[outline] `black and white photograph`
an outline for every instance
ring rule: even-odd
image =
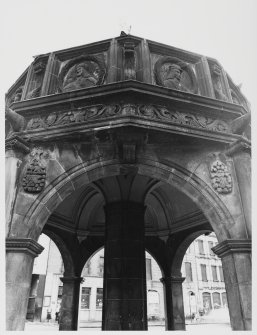
[[[129,0],[50,0],[8,0],[1,3],[2,45],[1,105],[2,149],[5,141],[5,163],[1,164],[5,183],[1,200],[5,224],[1,224],[1,287],[2,301],[1,334],[10,331],[40,332],[77,331],[92,334],[103,331],[149,331],[157,334],[168,331],[186,331],[192,333],[223,334],[256,330],[256,288],[252,286],[252,276],[256,280],[254,245],[256,233],[254,222],[256,181],[254,152],[257,99],[256,88],[257,66],[257,2],[253,0]]]

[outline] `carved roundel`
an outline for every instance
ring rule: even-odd
[[[166,56],[159,59],[156,63],[154,69],[155,80],[157,85],[163,86],[174,89],[188,92],[193,93],[198,93],[198,87],[195,75],[192,69],[188,64],[177,58],[168,56]]]
[[[61,72],[59,76],[59,88],[61,92],[66,92],[100,85],[103,83],[106,72],[106,70],[104,62],[98,58],[94,56],[88,55],[82,55],[71,60],[65,65]]]

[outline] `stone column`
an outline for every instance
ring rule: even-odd
[[[220,257],[221,257],[224,275],[231,324],[232,330],[251,330],[251,321],[252,317],[251,304],[252,295],[251,274],[251,240],[227,240],[222,242],[213,248],[211,249]]]
[[[106,218],[105,252],[104,273],[104,288],[103,315],[102,330],[147,330],[147,313],[146,290],[145,250],[144,239],[144,216],[145,208],[143,204],[126,201],[127,202],[117,202],[107,204],[105,208]]]
[[[5,147],[6,152],[5,167],[5,185],[6,183],[5,192],[5,207],[6,229],[6,236],[8,236],[12,214],[12,208],[14,203],[16,192],[17,186],[18,170],[23,158],[23,156],[29,152],[29,148],[27,147],[26,142],[17,136],[13,136],[7,139]]]
[[[84,278],[78,277],[64,277],[59,279],[63,282],[63,289],[61,306],[59,326],[59,330],[66,330],[68,331],[73,330],[77,330],[78,324],[78,315],[79,301],[80,289],[80,285]]]
[[[246,225],[248,236],[250,239],[252,235],[251,218],[251,165],[250,146],[250,142],[246,140],[241,140],[232,144],[226,152],[227,155],[233,157],[233,159],[239,190],[243,208]]]
[[[44,248],[35,241],[29,238],[7,238],[6,241],[6,330],[24,330],[28,303],[33,265],[34,258],[38,256],[42,252]]]
[[[166,330],[185,330],[185,318],[184,314],[183,293],[182,284],[185,278],[183,277],[177,277],[173,276],[171,277],[164,277],[160,279],[164,286],[165,310],[165,319]]]

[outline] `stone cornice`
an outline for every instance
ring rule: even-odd
[[[180,105],[189,110],[203,111],[205,113],[225,115],[234,119],[242,115],[247,113],[243,106],[233,104],[228,102],[222,101],[199,95],[158,86],[133,80],[126,80],[126,81],[115,83],[68,92],[45,96],[34,99],[21,101],[11,105],[12,109],[24,116],[37,111],[37,115],[42,112],[52,110],[60,105],[64,107],[66,105],[71,106],[72,103],[76,105],[90,101],[103,101],[103,98],[118,97],[122,95],[126,96],[129,93],[136,95],[141,98],[144,97],[156,101],[157,98],[172,104]]]
[[[30,149],[26,141],[17,135],[13,135],[5,140],[5,151],[13,150],[16,151],[20,152],[24,154],[28,154],[30,151]]]
[[[223,241],[214,247],[212,249],[215,254],[222,258],[223,257],[228,255],[232,253],[251,253],[252,245],[252,241],[248,239],[239,239],[237,240],[233,239],[230,239]]]
[[[247,153],[251,154],[251,142],[245,138],[242,138],[237,140],[231,144],[229,146],[225,152],[224,153],[228,156],[233,156],[240,153],[241,152],[249,152]]]
[[[83,282],[84,280],[84,278],[82,277],[75,277],[72,276],[68,277],[61,277],[60,279],[64,284],[69,283],[67,284],[72,284],[76,283],[79,284]]]
[[[181,284],[184,282],[185,278],[186,277],[173,276],[169,276],[171,277],[164,277],[160,278],[160,281],[165,284],[165,285],[170,284],[176,283]]]
[[[26,253],[34,257],[37,257],[44,249],[41,245],[34,240],[30,238],[7,238],[6,241],[6,251],[9,252]]]

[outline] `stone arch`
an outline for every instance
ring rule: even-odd
[[[64,273],[63,275],[67,277],[70,276],[75,276],[74,262],[73,261],[72,257],[68,248],[62,238],[53,232],[47,229],[44,229],[42,233],[43,233],[49,237],[56,245],[61,254],[64,265]]]
[[[186,237],[180,244],[174,255],[172,264],[171,269],[171,276],[181,276],[181,268],[184,256],[186,252],[186,251],[190,245],[196,238],[205,233],[210,232],[209,230],[199,230],[195,232]]]
[[[163,278],[164,276],[164,271],[163,266],[160,262],[160,261],[153,251],[149,248],[145,248],[145,251],[148,252],[155,261],[157,263],[162,275]]]
[[[231,238],[229,228],[234,225],[234,221],[229,211],[222,201],[212,189],[202,180],[190,171],[174,163],[165,161],[155,161],[142,157],[138,161],[135,165],[138,174],[145,175],[160,180],[177,188],[191,198],[203,212],[209,221],[219,241]],[[119,161],[115,160],[101,161],[95,162],[86,166],[82,163],[59,176],[46,188],[34,202],[28,211],[24,219],[24,223],[29,227],[28,237],[37,238],[41,231],[49,216],[61,202],[77,188],[91,183],[101,178],[112,176],[120,174],[120,170],[123,166]]]

